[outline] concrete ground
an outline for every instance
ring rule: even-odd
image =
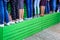
[[[25,40],[60,40],[60,23],[56,25],[55,25],[50,28],[43,30],[43,31],[36,34],[28,38],[24,39]]]

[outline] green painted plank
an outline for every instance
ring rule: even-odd
[[[16,24],[8,26],[3,27],[5,28],[0,28],[0,33],[1,37],[0,35],[0,40],[3,40],[1,39],[6,40],[21,40],[28,37],[33,35],[45,29],[50,27],[51,26],[59,23],[60,21],[60,13],[52,13],[54,14],[49,14],[44,16],[44,17],[33,18],[32,20],[27,20],[23,22]]]

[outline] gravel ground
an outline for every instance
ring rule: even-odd
[[[55,25],[50,28],[43,30],[43,31],[36,34],[28,38],[24,39],[25,40],[60,40],[60,23],[56,25]]]

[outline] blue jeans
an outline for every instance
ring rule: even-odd
[[[45,12],[48,13],[50,12],[50,5],[48,1],[47,1],[45,9]]]
[[[7,8],[7,3],[2,0],[0,2],[0,24],[4,24],[4,22],[8,23],[9,21]]]
[[[33,0],[26,0],[27,12],[27,18],[31,18],[32,17],[33,9]]]
[[[52,11],[55,11],[56,9],[56,1],[58,0],[51,0],[50,2],[52,3],[50,4],[52,8],[51,7]]]
[[[39,4],[40,6],[40,0],[36,0],[34,1],[34,5],[35,15],[37,12],[38,9],[38,15],[40,13],[40,9]]]

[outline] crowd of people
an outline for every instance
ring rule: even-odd
[[[13,24],[24,21],[24,11],[25,13],[24,8],[24,3],[26,6],[27,11],[26,9],[27,12],[27,18],[25,19],[29,19],[29,20],[36,17],[43,16],[44,16],[45,12],[47,14],[51,13],[60,12],[60,0],[0,0],[0,27],[4,27],[4,25],[10,26],[8,25]],[[7,6],[8,2],[10,3],[11,7],[11,12],[9,13],[7,9],[8,4]]]

